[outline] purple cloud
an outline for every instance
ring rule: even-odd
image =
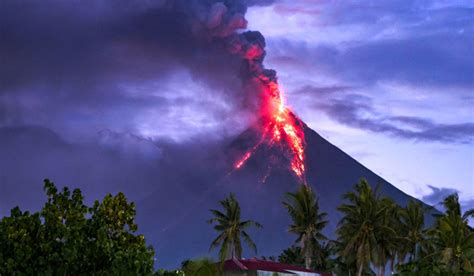
[[[300,94],[310,95],[316,109],[325,113],[332,119],[341,124],[360,129],[376,133],[384,133],[396,137],[418,141],[452,143],[472,143],[474,138],[474,123],[464,123],[450,124],[436,123],[429,119],[415,116],[403,116],[381,115],[376,111],[372,98],[359,94],[354,94],[347,86],[323,87],[319,87],[305,86],[295,93]]]

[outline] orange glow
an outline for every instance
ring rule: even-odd
[[[247,152],[246,152],[244,156],[237,162],[235,166],[236,168],[237,169],[238,169],[243,166],[243,165],[250,157],[252,153],[253,152],[249,151]]]
[[[262,91],[262,103],[261,107],[262,129],[263,129],[261,142],[245,154],[235,166],[236,169],[241,168],[250,157],[263,140],[272,145],[278,143],[283,146],[284,144],[288,148],[291,155],[291,162],[290,167],[294,174],[305,183],[304,176],[305,171],[304,160],[304,132],[301,124],[288,107],[285,107],[280,89],[276,81],[264,79],[264,91]]]

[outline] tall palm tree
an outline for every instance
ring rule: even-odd
[[[224,210],[223,212],[212,209],[210,210],[214,217],[207,221],[213,225],[215,222],[214,229],[220,233],[211,243],[210,250],[220,245],[219,257],[222,262],[228,257],[235,258],[233,257],[241,258],[242,254],[241,236],[248,247],[257,252],[256,246],[246,231],[246,229],[252,226],[259,228],[263,227],[259,223],[252,220],[241,221],[241,210],[238,202],[232,193],[223,200],[219,201]]]
[[[300,243],[301,250],[305,259],[305,265],[308,270],[311,266],[312,255],[316,253],[315,251],[321,248],[319,244],[319,241],[328,239],[322,234],[322,229],[326,226],[328,221],[324,219],[328,216],[326,212],[320,212],[318,200],[315,196],[310,187],[306,185],[302,185],[295,193],[286,193],[286,199],[283,203],[287,210],[293,222],[288,231],[297,235],[296,243]]]
[[[384,233],[394,233],[391,235],[383,235],[384,231],[381,231],[381,235],[377,236],[377,258],[374,262],[374,265],[378,266],[379,270],[379,275],[385,275],[385,267],[390,260],[392,272],[393,271],[394,263],[398,250],[400,242],[399,238],[396,234],[399,227],[399,218],[398,214],[401,207],[397,204],[391,199],[386,197],[382,197],[378,202],[381,209],[385,210],[384,215],[382,219],[381,225],[386,228],[387,231]]]
[[[469,227],[468,222],[469,217],[474,217],[474,209],[471,209],[462,214],[457,193],[453,194],[444,199],[443,204],[446,210],[444,214],[437,216],[437,220],[435,226],[429,233],[432,239],[434,250],[432,255],[438,258],[446,267],[450,271],[454,273],[465,272],[474,272],[474,231]]]
[[[355,192],[349,192],[343,196],[350,203],[339,206],[338,210],[344,214],[340,222],[337,230],[339,242],[342,245],[340,255],[345,258],[350,258],[350,256],[355,256],[358,270],[358,275],[362,275],[364,270],[370,270],[370,264],[378,266],[385,266],[387,258],[381,258],[386,250],[380,247],[386,237],[396,236],[396,232],[387,224],[388,204],[384,203],[379,197],[376,190],[373,190],[365,179],[361,179],[355,186]]]
[[[419,256],[420,252],[422,248],[425,244],[426,238],[426,230],[424,227],[424,218],[426,210],[425,209],[420,202],[415,201],[411,200],[405,208],[401,208],[399,213],[400,221],[400,249],[398,253],[398,259],[399,263],[403,263],[407,256],[408,255],[411,262],[416,260]]]

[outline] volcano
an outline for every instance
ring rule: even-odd
[[[249,250],[244,250],[245,257],[262,256],[277,256],[286,248],[293,244],[295,237],[287,232],[290,222],[289,217],[281,202],[285,193],[295,191],[299,185],[303,185],[302,179],[295,174],[291,167],[291,157],[282,146],[275,144],[261,143],[261,134],[258,127],[246,130],[222,150],[226,153],[224,159],[217,158],[215,169],[207,169],[200,175],[190,176],[187,184],[180,188],[182,198],[178,199],[163,195],[152,195],[138,205],[147,210],[141,218],[149,217],[141,223],[147,237],[155,238],[151,242],[155,248],[158,266],[175,268],[185,259],[208,256],[214,256],[215,252],[209,252],[209,246],[216,234],[206,220],[211,217],[209,209],[219,207],[218,202],[230,193],[235,193],[241,205],[243,219],[252,219],[261,223],[264,228],[250,232],[259,250],[257,254]],[[380,193],[390,197],[402,206],[413,198],[398,189],[348,155],[302,123],[305,140],[305,185],[310,185],[319,198],[320,208],[328,214],[329,223],[324,232],[330,238],[335,238],[336,225],[342,216],[336,209],[343,202],[342,195],[351,190],[361,177],[366,178],[372,186],[380,185]],[[234,160],[239,160],[245,152],[253,148],[252,155],[245,160],[245,164],[236,169]],[[161,210],[173,210],[172,213],[162,214],[153,207],[159,204]],[[217,165],[223,160],[229,164],[222,166]],[[192,187],[194,192],[190,194],[185,190]],[[152,221],[149,216],[155,216]],[[203,175],[207,176],[204,180]]]

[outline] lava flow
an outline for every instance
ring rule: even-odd
[[[301,124],[292,113],[288,107],[285,107],[280,89],[276,81],[263,79],[264,87],[262,94],[261,110],[262,126],[262,136],[259,143],[245,153],[243,157],[234,165],[236,169],[241,168],[263,142],[265,142],[271,145],[284,143],[289,149],[291,155],[291,169],[296,176],[303,182],[305,182],[304,177],[305,170],[304,159],[304,132]]]

